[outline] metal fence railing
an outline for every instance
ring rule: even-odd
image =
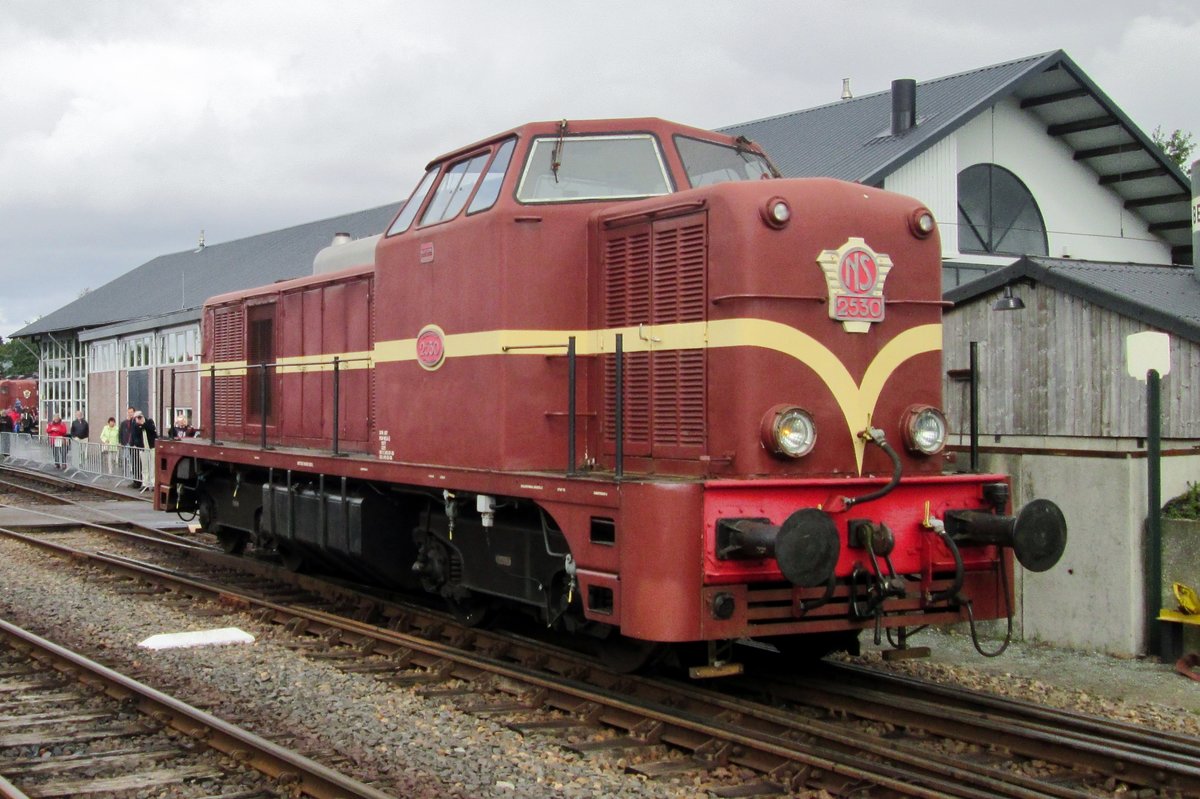
[[[55,446],[48,437],[23,433],[0,433],[0,457],[7,457],[45,466],[62,466],[64,471],[70,470],[99,478],[107,477],[139,484],[146,489],[153,487],[155,462],[153,449],[95,443],[66,438],[59,438],[60,445]]]

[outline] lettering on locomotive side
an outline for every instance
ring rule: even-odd
[[[824,273],[829,293],[829,315],[831,319],[842,322],[845,331],[851,333],[867,333],[871,324],[883,321],[886,304],[883,295],[884,281],[893,264],[888,254],[876,253],[862,238],[852,237],[836,250],[824,250],[817,259]]]
[[[394,452],[389,446],[391,437],[387,430],[378,430],[379,443],[378,456],[380,460],[393,460],[394,456]]]

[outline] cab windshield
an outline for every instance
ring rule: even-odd
[[[676,135],[675,142],[692,188],[731,181],[754,180],[773,176],[774,172],[766,158],[752,150]]]
[[[517,200],[526,203],[569,202],[588,200],[635,198],[667,194],[672,191],[658,142],[651,135],[636,135],[545,137],[534,139],[517,192]]]

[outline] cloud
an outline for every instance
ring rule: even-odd
[[[837,100],[846,75],[858,94],[884,90],[894,77],[932,78],[1062,47],[1141,124],[1200,131],[1190,78],[1197,73],[1198,12],[1185,0],[1153,0],[1133,12],[1111,0],[1093,2],[1084,16],[1073,6],[1020,0],[987,9],[946,2],[811,5],[775,0],[753,4],[612,0],[603,4],[459,2],[450,7],[383,0],[260,2],[182,0],[147,10],[134,3],[7,1],[0,31],[0,263],[0,330],[52,309],[157,255],[193,247],[200,229],[215,243],[398,200],[405,197],[429,160],[446,151],[530,120],[652,115],[714,128]]]

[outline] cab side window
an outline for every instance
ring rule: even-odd
[[[465,205],[472,191],[479,180],[490,153],[486,152],[455,164],[446,171],[427,209],[420,222],[421,227],[454,218]]]
[[[469,215],[492,207],[498,198],[502,183],[511,159],[515,146],[515,139],[509,139],[502,144],[482,180],[474,198],[473,198],[467,211]]]
[[[438,172],[438,166],[429,169],[387,232],[388,237],[406,231],[410,226],[431,187]]]

